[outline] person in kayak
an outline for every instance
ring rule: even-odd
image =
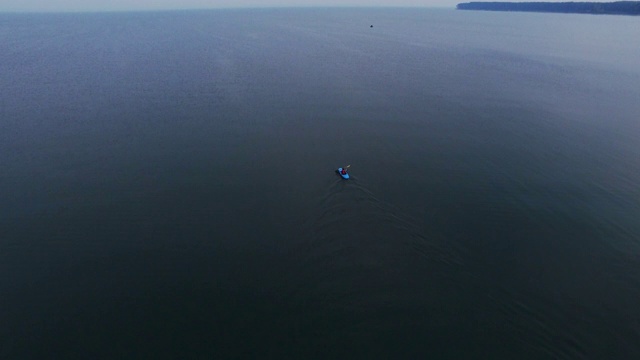
[[[347,170],[346,168],[342,168],[341,173],[342,175],[346,175],[347,174]]]

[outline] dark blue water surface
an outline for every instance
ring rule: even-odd
[[[0,359],[200,358],[453,359],[640,359],[640,66],[640,23],[637,17],[402,9],[288,9],[137,13],[0,15]],[[351,181],[342,181],[333,171],[350,163]]]

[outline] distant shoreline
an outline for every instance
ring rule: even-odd
[[[592,14],[625,15],[640,15],[640,1],[620,1],[616,2],[563,2],[559,3],[553,2],[477,2],[461,3],[456,6],[456,10],[473,10],[496,11],[542,12],[565,13]]]

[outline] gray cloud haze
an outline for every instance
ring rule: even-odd
[[[453,8],[458,2],[465,2],[470,0],[0,0],[0,11],[105,11],[138,10],[181,9],[210,8],[251,7],[278,7],[301,6],[407,6],[430,7],[448,7]]]
[[[99,11],[157,9],[182,9],[207,8],[254,7],[325,6],[448,6],[453,7],[457,2],[453,0],[328,0],[321,1],[315,0],[132,0],[14,0],[0,0],[0,11]]]

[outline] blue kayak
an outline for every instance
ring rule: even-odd
[[[343,168],[341,167],[336,170],[336,172],[344,179],[349,179],[350,177],[348,173],[344,174],[341,173],[341,172]]]

